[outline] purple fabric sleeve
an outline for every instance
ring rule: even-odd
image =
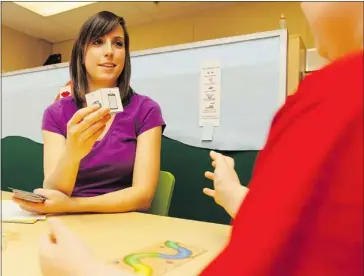
[[[158,126],[162,126],[162,134],[164,130],[166,125],[166,124],[162,116],[162,112],[160,106],[154,101],[149,98],[147,98],[141,107],[141,109],[139,115],[139,125],[137,135],[139,135],[145,132],[146,131]]]
[[[44,112],[43,115],[42,126],[42,130],[44,130],[56,133],[64,136],[64,134],[59,124],[59,119],[58,121],[55,117],[54,111],[55,107],[56,106],[52,105],[48,107],[47,107]]]

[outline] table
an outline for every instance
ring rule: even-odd
[[[229,238],[231,226],[197,221],[160,216],[135,212],[116,214],[94,214],[70,215],[60,216],[61,220],[77,234],[95,253],[101,259],[107,261],[118,259],[126,255],[149,247],[157,243],[170,240],[207,250],[206,252],[169,272],[167,276],[180,275],[187,276],[196,275],[224,248]],[[7,276],[19,275],[36,276],[41,276],[38,260],[38,252],[39,242],[42,235],[48,232],[47,221],[39,221],[34,224],[1,223],[3,233],[12,232],[14,236],[7,241],[7,245],[2,254],[2,275]],[[9,199],[12,193],[2,192],[2,199]]]

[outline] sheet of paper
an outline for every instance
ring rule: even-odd
[[[219,61],[208,61],[202,63],[201,67],[200,84],[200,104],[199,111],[200,109],[199,120],[199,126],[207,125],[205,123],[211,123],[215,126],[219,126],[220,122],[220,113],[221,79],[221,65]]]
[[[212,123],[206,123],[206,124],[202,126],[201,140],[204,141],[212,141],[213,139],[213,133],[214,127]]]
[[[30,223],[35,221],[33,220],[45,220],[47,216],[43,215],[39,215],[31,213],[21,209],[16,203],[11,200],[2,200],[1,202],[2,222],[19,222]]]

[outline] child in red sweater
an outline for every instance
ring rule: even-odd
[[[216,259],[202,271],[202,275],[231,276],[237,275],[250,276],[285,275],[296,276],[331,276],[342,275],[359,276],[363,275],[363,100],[363,2],[308,2],[301,5],[317,40],[317,48],[320,54],[331,61],[329,65],[305,78],[294,96],[290,97],[274,118],[266,145],[259,155],[248,190],[241,185],[234,169],[234,160],[211,151],[215,171],[205,173],[214,183],[214,189],[203,189],[206,194],[213,197],[234,219],[230,242]],[[51,228],[53,239],[45,238],[42,244],[41,267],[44,275],[126,275],[124,271],[119,271],[93,260],[90,254],[75,236],[58,221],[52,221]],[[77,263],[72,261],[71,251],[78,255]]]

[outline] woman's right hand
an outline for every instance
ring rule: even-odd
[[[67,129],[66,150],[75,160],[79,161],[87,155],[91,150],[93,146],[98,138],[102,133],[106,127],[106,123],[110,120],[111,116],[109,113],[111,108],[101,108],[97,105],[92,106],[86,107],[79,110],[74,114],[67,124]]]

